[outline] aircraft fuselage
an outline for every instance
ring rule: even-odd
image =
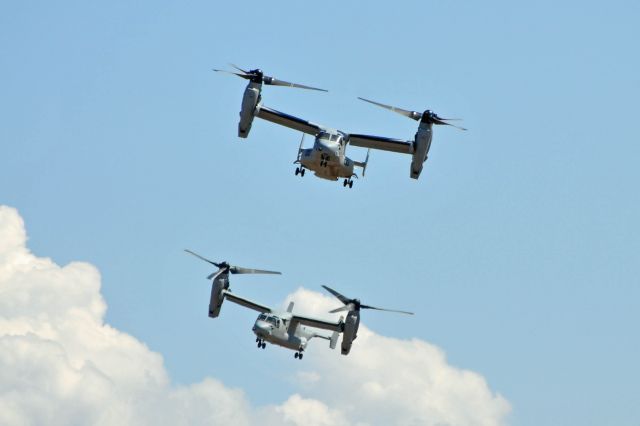
[[[342,134],[336,133],[327,133],[323,132],[316,135],[313,147],[300,150],[299,159],[300,164],[305,168],[313,171],[317,177],[334,181],[343,178],[349,179],[354,176],[354,162],[345,155],[346,142]]]
[[[274,314],[260,314],[256,320],[252,329],[257,339],[296,351],[302,352],[306,347],[310,339],[319,335],[317,333],[309,330],[304,326],[297,324],[294,330],[290,330],[291,322],[291,315],[285,313],[280,315]]]

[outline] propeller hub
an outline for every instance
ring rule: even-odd
[[[190,250],[185,249],[186,252],[194,256],[199,258],[204,261],[215,266],[220,270],[211,274],[207,279],[210,279],[221,274],[231,273],[232,274],[281,274],[281,272],[258,269],[247,268],[236,266],[231,265],[225,261],[217,263],[198,254]]]
[[[330,313],[334,313],[344,311],[354,312],[358,312],[362,309],[372,309],[376,310],[383,311],[393,312],[406,314],[413,315],[413,313],[405,311],[394,310],[381,308],[368,305],[361,304],[360,300],[353,298],[354,299],[348,298],[334,290],[324,285],[322,287],[342,302],[344,306],[340,308],[330,311]]]
[[[434,121],[438,118],[436,114],[432,110],[426,109],[422,115],[422,117],[421,121],[427,123],[434,123]]]
[[[226,71],[219,69],[213,69],[214,71],[232,74],[244,79],[250,80],[252,83],[279,86],[307,89],[321,91],[327,91],[322,89],[277,79],[271,76],[266,76],[260,68],[249,70],[245,70],[233,64],[229,64],[239,72]]]
[[[262,83],[264,79],[264,74],[262,70],[260,69],[256,69],[249,71],[250,80],[253,82],[258,83]]]

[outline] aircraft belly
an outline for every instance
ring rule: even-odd
[[[301,340],[295,336],[289,336],[288,339],[283,336],[278,336],[272,335],[265,339],[266,341],[272,344],[294,350],[299,350],[302,344]]]
[[[332,180],[334,181],[338,179],[337,167],[334,162],[333,165],[330,161],[327,166],[320,166],[320,157],[316,158],[310,159],[302,159],[301,164],[306,168],[313,171],[317,177],[328,180]]]
[[[329,172],[331,171],[325,170],[314,170],[316,176],[323,179],[334,181],[338,180],[338,176],[334,173]],[[321,169],[326,169],[329,167],[324,167]]]
[[[327,180],[335,181],[341,178],[350,178],[353,174],[353,165],[345,166],[342,165],[339,157],[329,156],[327,160],[327,154],[321,154],[316,151],[313,155],[305,156],[300,160],[301,165],[314,172],[316,177]],[[326,161],[326,165],[321,167],[321,161]],[[322,155],[326,155],[323,159]]]

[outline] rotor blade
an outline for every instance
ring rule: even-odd
[[[207,280],[214,280],[221,274],[225,272],[225,269],[219,269],[219,270],[212,273],[207,276]]]
[[[459,126],[449,123],[444,123],[446,124],[453,127],[463,131],[467,131],[469,129]]]
[[[288,81],[279,80],[273,77],[264,76],[263,79],[264,84],[278,86],[298,88],[313,90],[319,91],[328,92],[328,90],[323,89],[304,85],[295,83],[287,82]]]
[[[220,268],[220,264],[219,264],[208,259],[190,250],[186,249],[184,251],[194,256],[199,258],[204,261],[209,263],[219,268]]]
[[[333,295],[340,300],[343,304],[347,305],[351,303],[351,299],[348,298],[336,291],[324,285],[322,285],[322,287]]]
[[[401,313],[410,315],[414,315],[414,313],[406,311],[396,310],[387,309],[375,307],[367,305],[361,304],[360,307],[362,309],[370,309],[384,311],[390,312]]]
[[[329,313],[336,313],[344,311],[350,311],[354,309],[354,305],[350,303],[340,307],[329,311]]]
[[[400,114],[409,118],[416,120],[420,120],[422,114],[418,112],[406,110],[392,106],[380,103],[370,100],[363,98],[359,97],[357,98],[361,100],[387,109]]]
[[[236,69],[237,70],[238,70],[246,74],[249,74],[249,71],[244,70],[239,67],[236,65],[232,63],[229,63],[229,65]]]
[[[447,123],[446,121],[442,121],[445,119],[435,118],[433,118],[433,123],[439,125],[446,125],[454,127],[460,130],[466,131],[467,129],[463,127],[455,125],[451,123]]]
[[[250,76],[233,72],[225,70],[217,69],[211,69],[216,72],[220,72],[235,75],[245,79],[249,79],[250,77]]]
[[[229,271],[233,274],[280,274],[281,276],[281,272],[265,270],[256,269],[239,267],[237,266],[231,266]]]

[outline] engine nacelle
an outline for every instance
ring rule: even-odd
[[[341,354],[348,355],[350,351],[352,344],[353,340],[357,339],[357,333],[359,326],[360,316],[358,311],[350,311],[347,316],[345,323],[344,322],[343,336],[341,344]]]
[[[228,287],[228,275],[224,274],[215,278],[212,283],[210,303],[209,306],[209,317],[214,318],[218,317],[222,305],[224,301],[224,292]]]
[[[423,168],[423,163],[427,160],[432,138],[432,124],[424,121],[420,123],[418,130],[415,135],[414,148],[410,172],[410,177],[414,179],[418,179]]]
[[[247,86],[244,93],[240,113],[240,120],[238,126],[238,136],[245,139],[249,134],[255,114],[256,107],[260,101],[261,95],[262,83],[250,82]]]

